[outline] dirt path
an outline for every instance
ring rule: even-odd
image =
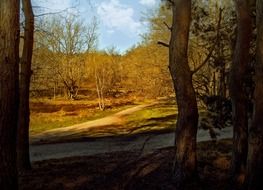
[[[55,139],[72,138],[79,136],[81,134],[87,134],[91,128],[96,128],[106,126],[117,126],[122,124],[123,122],[123,117],[131,114],[144,108],[149,107],[158,103],[159,102],[153,102],[153,103],[134,106],[134,107],[123,110],[110,116],[109,116],[91,121],[85,122],[80,124],[76,124],[71,126],[55,129],[45,131],[40,134],[32,136],[31,139],[31,143],[35,143],[43,141],[47,142]]]

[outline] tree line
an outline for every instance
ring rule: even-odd
[[[199,117],[198,108],[199,99],[207,103],[207,94],[213,96],[230,97],[232,104],[233,140],[232,159],[229,174],[229,189],[241,189],[258,190],[263,189],[261,178],[263,170],[263,147],[262,110],[263,81],[262,77],[263,57],[262,53],[263,43],[263,0],[244,0],[222,1],[221,5],[215,1],[208,2],[201,0],[166,0],[162,2],[158,11],[149,18],[151,26],[150,33],[145,35],[143,43],[133,48],[124,56],[117,54],[114,49],[103,52],[95,52],[97,23],[95,19],[87,29],[76,17],[53,18],[49,23],[42,23],[42,30],[35,30],[36,25],[32,7],[30,0],[1,0],[0,5],[0,52],[1,56],[0,69],[0,188],[4,190],[18,189],[18,172],[31,169],[29,150],[29,103],[31,75],[36,78],[37,67],[45,65],[46,60],[53,70],[47,70],[44,76],[53,76],[49,80],[56,96],[56,90],[62,84],[70,98],[76,98],[80,85],[92,79],[98,96],[100,109],[105,109],[104,96],[114,88],[119,89],[123,86],[130,84],[130,89],[143,90],[159,96],[170,94],[174,89],[178,110],[178,115],[175,132],[175,154],[173,170],[173,176],[177,189],[185,189],[188,182],[194,180],[198,180],[196,149],[196,137]],[[20,32],[20,4],[21,2],[24,17],[23,32]],[[89,68],[87,76],[83,68]],[[253,112],[249,108],[251,101],[253,106]],[[19,45],[23,47],[20,56]]]
[[[110,47],[105,50],[97,50],[97,22],[95,17],[91,23],[85,23],[76,15],[70,14],[68,15],[48,15],[37,22],[38,29],[35,33],[34,49],[32,63],[32,71],[33,71],[30,91],[31,97],[44,97],[55,98],[59,96],[66,97],[70,99],[78,99],[82,96],[97,98],[101,99],[101,96],[110,98],[124,94],[132,93],[138,96],[156,97],[160,96],[164,96],[169,93],[173,93],[172,84],[167,67],[167,57],[166,52],[155,44],[150,44],[146,41],[130,49],[123,55],[119,53],[116,47]]]

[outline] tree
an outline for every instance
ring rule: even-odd
[[[106,52],[94,52],[87,55],[87,57],[86,61],[88,66],[87,71],[87,72],[89,79],[88,79],[93,85],[96,89],[97,96],[98,100],[99,109],[103,111],[106,107],[106,103],[105,98],[110,96],[114,97],[119,93],[117,92],[120,87],[121,75],[121,55],[117,53],[113,47]]]
[[[219,6],[219,1],[211,1],[195,0],[192,4],[192,16],[191,29],[189,38],[188,59],[190,68],[193,70],[193,85],[196,93],[197,99],[200,103],[208,108],[209,107],[206,103],[206,99],[212,96],[217,96],[219,101],[223,98],[219,96],[224,96],[224,99],[228,97],[227,81],[228,75],[228,70],[232,55],[230,39],[232,39],[234,18],[232,2],[228,1]],[[169,33],[171,29],[170,25],[171,22],[170,15],[166,12],[171,10],[171,6],[165,1],[161,4],[157,18],[150,19],[151,25],[151,30],[148,38],[155,41],[160,40],[158,43],[163,45],[168,46],[166,38],[170,35]],[[225,123],[223,120],[223,111],[218,109],[218,118],[220,118],[220,128],[224,127]],[[159,55],[164,48],[158,51]],[[221,104],[224,102],[217,101]]]
[[[256,25],[257,29],[256,50],[256,62],[255,69],[256,73],[255,80],[254,103],[254,109],[252,122],[251,126],[249,130],[249,138],[247,166],[247,180],[248,190],[259,190],[263,189],[262,177],[263,175],[263,119],[262,115],[263,111],[263,98],[262,100],[263,94],[263,0],[256,0]]]
[[[252,23],[250,7],[248,0],[236,0],[235,3],[237,18],[237,36],[235,49],[233,61],[231,68],[230,75],[230,95],[232,102],[233,131],[233,149],[231,165],[231,185],[237,188],[241,188],[243,182],[241,176],[244,175],[246,168],[247,155],[248,147],[248,108],[248,100],[245,89],[245,82],[247,74],[248,67],[250,60],[249,54],[252,32]]]
[[[0,3],[0,189],[5,190],[14,190],[18,189],[18,183],[16,163],[16,140],[18,117],[19,93],[19,72],[19,28],[19,6],[20,2],[17,0],[1,0]]]
[[[150,98],[168,96],[174,94],[171,77],[170,76],[168,66],[168,48],[160,48],[156,43],[157,39],[156,41],[147,41],[140,45],[130,50],[127,54],[123,56],[123,60],[122,69],[123,67],[122,78],[125,80],[122,80],[122,86],[128,91],[135,93],[139,96],[150,97]]]
[[[198,113],[196,97],[192,82],[192,74],[188,62],[188,45],[191,16],[191,0],[175,0],[170,2],[172,2],[173,20],[172,24],[171,37],[169,45],[169,67],[175,89],[177,105],[178,105],[178,115],[175,134],[175,166],[174,171],[175,181],[178,189],[184,189],[184,185],[189,181],[197,177],[196,148],[196,138],[198,122]]]
[[[105,83],[106,71],[104,63],[104,61],[100,62],[96,62],[98,61],[94,59],[94,75],[96,87],[97,94],[98,96],[98,101],[100,111],[105,109]],[[95,56],[94,57],[95,59]]]
[[[82,80],[85,75],[85,62],[83,58],[84,54],[88,54],[90,52],[95,49],[96,45],[97,37],[97,22],[95,18],[92,21],[88,26],[81,20],[75,15],[72,14],[67,16],[58,15],[54,17],[48,17],[42,27],[41,32],[37,34],[41,36],[43,40],[39,39],[39,47],[43,50],[48,51],[49,57],[49,65],[53,68],[49,70],[51,78],[50,81],[57,85],[58,81],[63,84],[65,88],[70,99],[75,99]]]
[[[22,6],[25,17],[24,39],[22,56],[20,62],[21,67],[19,85],[20,93],[19,116],[19,121],[17,143],[18,168],[21,170],[27,170],[31,168],[30,160],[29,145],[29,125],[30,117],[29,102],[30,80],[32,72],[31,69],[31,65],[33,49],[34,37],[34,16],[32,8],[31,1],[29,0],[22,0]]]

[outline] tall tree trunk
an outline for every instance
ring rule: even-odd
[[[247,163],[247,174],[248,190],[263,190],[263,183],[262,179],[263,173],[263,119],[262,115],[263,111],[263,56],[263,0],[257,0],[256,9],[257,15],[256,20],[257,18],[257,29],[256,52],[256,69],[255,67],[256,73],[255,80],[254,103],[254,111],[253,115],[252,124],[249,130],[249,147]]]
[[[232,102],[233,130],[233,148],[231,166],[230,171],[230,175],[231,181],[230,186],[238,188],[241,188],[242,186],[246,168],[246,164],[248,148],[248,117],[247,110],[248,101],[247,96],[245,90],[245,80],[246,74],[249,64],[249,52],[252,33],[252,20],[250,8],[248,0],[235,0],[235,4],[237,17],[237,37],[235,49],[234,54],[233,63],[231,67],[230,76],[230,94]]]
[[[19,94],[19,86],[18,82],[19,70],[19,6],[19,0],[1,0],[0,3],[0,190],[14,190],[18,189],[17,171],[16,158],[16,140],[17,124],[18,116]]]
[[[173,0],[173,22],[169,47],[169,66],[175,90],[178,109],[178,115],[175,136],[175,146],[176,150],[174,170],[175,183],[178,189],[183,189],[186,182],[191,180],[197,176],[196,151],[196,137],[198,121],[198,113],[196,97],[192,82],[192,73],[188,64],[188,59],[187,55],[188,49],[189,32],[191,19],[191,0]]]
[[[29,101],[29,97],[31,70],[31,66],[33,46],[34,22],[34,17],[31,2],[31,0],[22,0],[22,4],[23,10],[25,17],[25,22],[24,41],[22,57],[20,62],[21,66],[20,77],[20,95],[19,116],[18,139],[17,148],[18,160],[17,158],[18,167],[20,171],[31,169],[29,149],[29,126],[30,116]]]

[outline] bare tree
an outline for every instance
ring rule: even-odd
[[[116,52],[114,48],[111,48],[106,52],[91,54],[89,64],[89,69],[91,69],[94,74],[94,82],[95,82],[98,99],[99,108],[100,110],[104,110],[106,105],[105,104],[105,97],[108,96],[114,96],[119,86],[121,78],[120,67],[121,67],[120,62],[120,60],[121,56]]]
[[[14,190],[18,189],[17,167],[16,162],[16,140],[18,117],[19,91],[19,48],[19,8],[20,2],[17,0],[1,0],[0,3],[0,189],[5,190]]]
[[[99,67],[95,66],[94,71],[95,76],[96,88],[98,96],[99,104],[99,108],[100,110],[104,110],[105,108],[105,98],[104,100],[105,96],[105,68],[103,67],[97,68]]]
[[[58,77],[66,89],[68,94],[68,97],[72,99],[76,98],[80,84],[82,80],[85,75],[85,62],[83,58],[84,54],[87,54],[96,48],[97,34],[97,22],[95,17],[91,23],[87,25],[75,15],[70,15],[65,17],[60,16],[52,17],[43,25],[42,34],[44,32],[45,40],[41,42],[43,47],[45,47],[52,52],[50,59],[52,62],[53,67],[52,71],[53,75],[57,80]]]
[[[171,0],[173,15],[171,37],[169,45],[169,67],[175,90],[178,109],[178,115],[175,134],[175,162],[174,171],[175,181],[178,189],[184,189],[184,185],[189,181],[197,177],[196,148],[196,137],[198,121],[198,113],[196,97],[192,82],[192,74],[188,62],[188,45],[191,16],[191,0]]]

